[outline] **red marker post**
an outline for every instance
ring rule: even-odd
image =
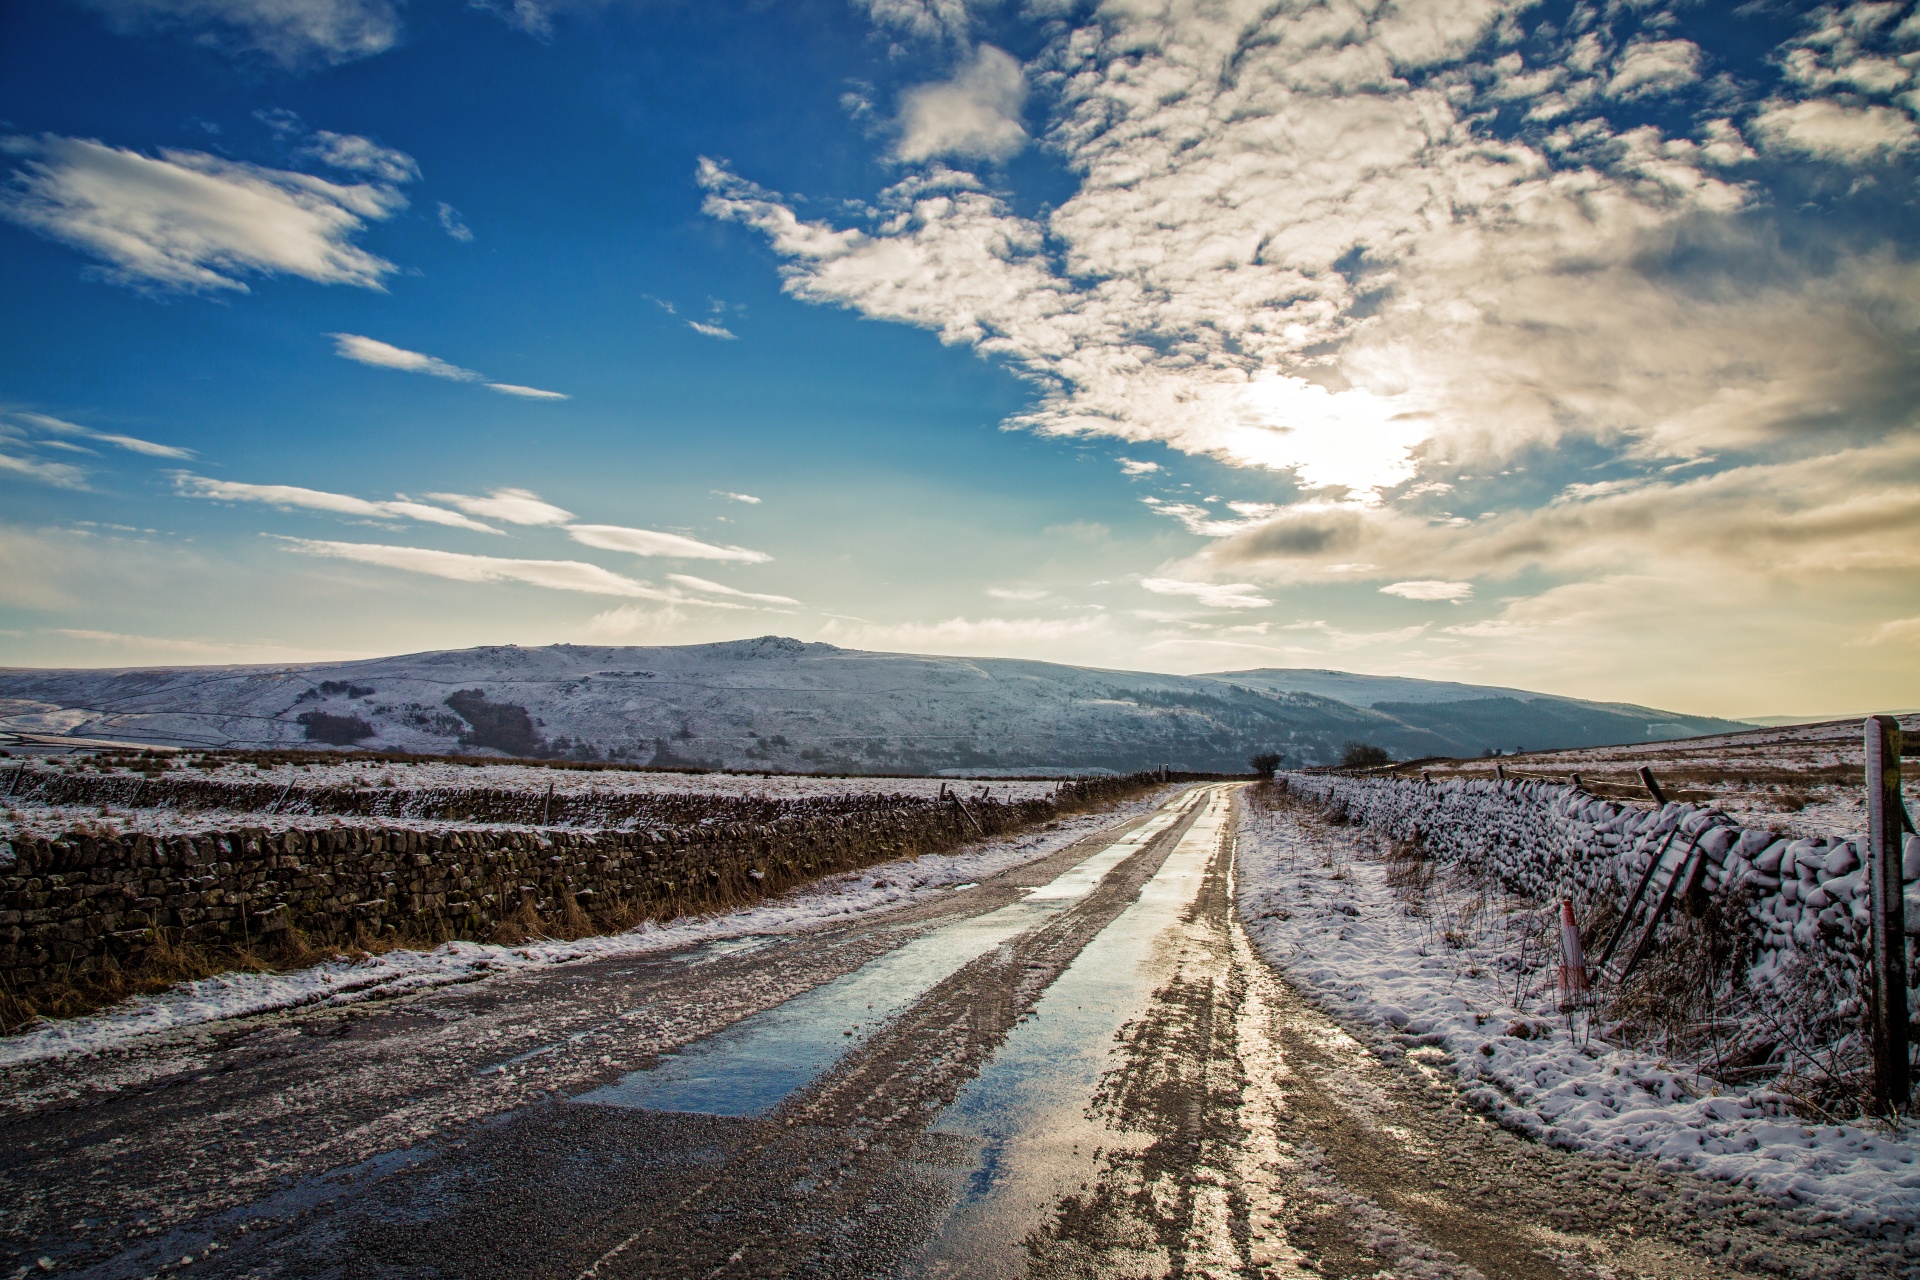
[[[1589,977],[1573,905],[1569,898],[1562,898],[1560,927],[1562,954],[1562,963],[1558,970],[1559,1011],[1567,1015],[1587,1003],[1590,989]]]

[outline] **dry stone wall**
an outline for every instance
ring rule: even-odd
[[[1297,774],[1284,776],[1290,792],[1396,839],[1419,839],[1432,857],[1484,870],[1509,890],[1538,899],[1571,895],[1584,920],[1603,903],[1620,912],[1649,865],[1666,848],[1665,868],[1647,889],[1642,902],[1654,900],[1685,861],[1679,853],[1693,843],[1704,853],[1703,889],[1732,906],[1755,958],[1747,974],[1750,988],[1784,984],[1799,957],[1823,969],[1863,973],[1871,950],[1865,836],[1789,839],[1767,830],[1743,828],[1719,810],[1674,802],[1656,809],[1602,799],[1566,784],[1451,779],[1433,784],[1411,779]],[[1903,850],[1910,982],[1920,981],[1914,957],[1920,926],[1920,839],[1908,835]]]
[[[782,801],[740,797],[659,796],[650,829],[485,828],[423,830],[363,821],[234,827],[181,836],[72,834],[60,839],[18,838],[0,854],[0,983],[18,995],[138,960],[163,929],[172,938],[222,946],[269,946],[294,931],[313,944],[345,944],[395,934],[411,939],[486,938],[530,910],[547,919],[664,917],[747,901],[820,876],[896,858],[941,851],[1156,786],[1162,776],[1143,774],[1063,783],[1053,799],[940,801],[923,797],[862,795]],[[88,779],[92,783],[124,786],[125,779]]]

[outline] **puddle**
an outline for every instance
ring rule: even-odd
[[[793,1092],[811,1082],[933,986],[985,952],[1051,918],[1091,892],[1107,874],[1184,816],[1196,793],[1190,792],[1128,835],[1087,858],[1014,904],[942,927],[906,943],[853,972],[761,1012],[617,1082],[575,1097],[573,1102],[732,1117],[762,1117]]]
[[[728,957],[753,953],[777,944],[784,940],[774,936],[748,934],[737,937],[713,940],[672,957],[676,962],[691,966],[704,964]]]
[[[1083,949],[930,1130],[932,1134],[961,1138],[976,1146],[979,1156],[959,1189],[959,1201],[921,1263],[922,1275],[983,1277],[1024,1275],[1027,1257],[1022,1241],[1044,1212],[1083,1181],[1096,1151],[1117,1149],[1128,1138],[1086,1118],[1086,1110],[1103,1075],[1112,1067],[1117,1032],[1144,1011],[1160,979],[1149,962],[1163,933],[1180,925],[1181,916],[1199,893],[1229,813],[1228,792],[1221,790],[1133,903]]]

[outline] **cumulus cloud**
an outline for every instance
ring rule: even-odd
[[[678,534],[612,525],[584,524],[568,526],[567,532],[572,539],[587,546],[639,556],[713,560],[746,563],[761,563],[772,559],[766,553],[738,547],[709,544]]]
[[[1618,58],[1606,86],[1606,93],[1613,98],[1631,100],[1675,91],[1699,80],[1701,49],[1687,40],[1661,40],[1657,41],[1639,41],[1629,45]]]
[[[1253,584],[1245,583],[1220,584],[1169,578],[1146,578],[1141,581],[1142,588],[1158,594],[1186,596],[1194,598],[1207,607],[1222,609],[1244,609],[1270,606],[1272,601],[1257,594]]]
[[[200,43],[234,55],[255,55],[291,69],[317,65],[334,65],[379,54],[397,43],[402,29],[393,0],[82,0],[89,7],[101,12],[115,29],[127,35],[156,30],[181,30]]]
[[[477,382],[496,392],[522,398],[541,400],[564,400],[570,398],[567,394],[521,385],[486,381],[481,374],[434,357],[364,336],[334,332],[335,350],[340,357],[372,366],[422,374],[461,382]]]
[[[156,157],[90,140],[47,136],[14,148],[28,158],[0,195],[0,215],[102,260],[108,277],[131,284],[174,289],[246,291],[247,274],[289,274],[322,283],[378,288],[395,267],[351,242],[369,222],[389,218],[408,202],[386,183],[339,183],[306,174],[229,161],[200,152],[166,149]]]
[[[1754,118],[1750,127],[1753,134],[1767,148],[1854,164],[1882,160],[1913,149],[1920,140],[1920,127],[1903,111],[1880,105],[1849,106],[1826,98],[1774,105]]]
[[[182,473],[175,475],[176,490],[183,496],[219,501],[261,503],[286,509],[297,508],[379,519],[407,519],[500,536],[501,531],[453,511],[401,497],[391,500],[373,500],[290,485],[265,485],[219,480]]]
[[[491,557],[413,547],[286,538],[280,540],[286,549],[302,554],[346,560],[468,583],[514,582],[550,589],[600,595],[670,601],[681,600],[677,595],[585,562]]]
[[[470,514],[523,526],[562,526],[573,519],[573,513],[545,501],[532,491],[520,488],[493,489],[486,497],[445,493],[427,494],[436,501],[446,503]]]
[[[1232,463],[1294,472],[1306,486],[1368,494],[1413,478],[1423,458],[1464,450],[1513,450],[1579,430],[1644,431],[1637,386],[1595,399],[1557,394],[1567,372],[1597,383],[1594,345],[1668,341],[1682,331],[1680,310],[1703,305],[1647,270],[1664,237],[1703,214],[1741,210],[1749,199],[1697,142],[1645,130],[1616,134],[1602,121],[1531,141],[1481,137],[1441,81],[1422,87],[1405,73],[1463,58],[1476,49],[1500,6],[1271,8],[1251,17],[1228,5],[1202,5],[1183,19],[1130,8],[1064,37],[1040,60],[1060,70],[1058,105],[1048,136],[1081,181],[1050,213],[1029,218],[969,175],[935,168],[881,192],[867,220],[803,220],[791,202],[710,161],[701,167],[708,214],[758,228],[785,262],[786,289],[795,296],[917,326],[1011,364],[1040,390],[1039,406],[1013,423],[1050,434],[1156,441]],[[1661,400],[1705,399],[1722,386],[1692,373]],[[1634,54],[1649,86],[1654,58],[1679,59],[1677,48]]]
[[[893,154],[905,163],[949,156],[1005,160],[1022,149],[1029,140],[1019,118],[1028,93],[1024,72],[1016,58],[994,47],[982,44],[950,80],[922,86],[904,95],[897,123],[900,135]]]
[[[37,413],[17,413],[15,418],[45,432],[66,437],[86,439],[146,456],[181,460],[193,458],[193,451],[122,434],[106,432]]]
[[[1136,476],[1154,473],[1161,470],[1160,464],[1153,462],[1121,457],[1118,461],[1124,473],[1130,476]]]
[[[1469,598],[1473,593],[1473,584],[1466,582],[1425,579],[1396,582],[1379,588],[1381,593],[1416,601],[1445,602],[1459,602]]]
[[[928,40],[963,39],[971,24],[965,0],[854,0],[859,6],[865,8],[876,25],[905,35]]]

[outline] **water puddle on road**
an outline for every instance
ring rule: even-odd
[[[573,1098],[578,1103],[734,1117],[763,1117],[791,1093],[818,1077],[929,989],[985,952],[1053,917],[1089,894],[1108,874],[1183,817],[1197,793],[1189,792],[1130,833],[1009,906],[938,928],[837,979],[748,1018],[615,1083]]]
[[[1168,931],[1182,927],[1182,917],[1200,893],[1230,812],[1230,792],[1214,790],[1204,811],[1136,900],[1085,947],[934,1125],[929,1134],[963,1138],[979,1151],[947,1222],[920,1261],[922,1275],[988,1277],[1024,1275],[1027,1260],[1023,1241],[1049,1208],[1083,1181],[1097,1151],[1114,1149],[1129,1138],[1087,1118],[1088,1105],[1115,1059],[1117,1034],[1146,1009],[1161,978],[1153,959]]]

